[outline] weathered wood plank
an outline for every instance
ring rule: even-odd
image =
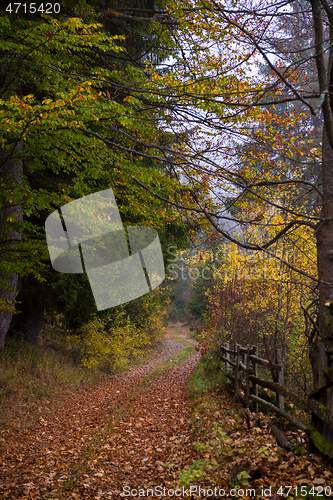
[[[251,394],[250,399],[251,400],[257,402],[261,405],[269,409],[280,416],[281,416],[286,419],[298,428],[303,431],[309,434],[309,430],[306,424],[290,414],[284,410],[280,409],[271,403],[259,397],[252,395]]]
[[[282,447],[290,451],[294,449],[294,447],[279,428],[272,424],[269,424],[269,427],[278,444]]]
[[[251,359],[262,366],[266,367],[270,367],[271,366],[268,360],[261,358],[258,356],[254,354],[251,354]],[[280,370],[280,366],[274,363],[272,363],[272,367],[276,370]]]

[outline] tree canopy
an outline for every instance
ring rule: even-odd
[[[162,242],[170,232],[182,247],[188,238],[188,222],[172,205],[164,204],[162,198],[173,200],[184,189],[168,169],[168,156],[162,142],[168,142],[170,134],[160,128],[158,115],[140,97],[140,90],[146,79],[143,69],[113,58],[126,51],[123,35],[111,35],[106,32],[93,9],[83,3],[81,19],[74,11],[68,16],[28,15],[3,13],[0,18],[2,47],[1,98],[1,142],[2,216],[1,266],[0,274],[4,291],[1,304],[4,314],[9,314],[14,300],[10,295],[13,284],[7,276],[34,276],[34,287],[40,288],[35,279],[45,283],[51,296],[70,311],[78,307],[78,297],[87,284],[85,277],[62,276],[51,271],[44,235],[44,220],[52,210],[82,196],[111,186],[116,194],[118,206],[124,223],[146,225],[158,228]],[[128,84],[138,88],[135,95],[123,90]],[[92,301],[82,301],[87,305],[94,311]],[[153,190],[159,194],[160,199],[153,194]]]

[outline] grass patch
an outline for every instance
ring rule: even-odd
[[[216,419],[208,416],[218,411],[222,401],[220,397],[221,391],[226,381],[225,377],[217,365],[218,361],[214,356],[208,354],[202,356],[199,363],[188,379],[188,389],[191,402],[191,413],[190,417],[193,433],[196,438],[200,435],[204,441],[211,435],[207,427],[207,418],[213,421]]]
[[[47,345],[33,346],[20,341],[9,340],[7,343],[0,359],[0,425],[6,427],[9,423],[23,427],[29,427],[34,411],[44,401],[60,392],[69,392],[84,388],[97,381],[98,374],[87,370],[79,366],[75,357],[59,348],[55,349]],[[27,413],[30,417],[26,418]]]
[[[185,360],[194,352],[194,346],[188,346],[172,355],[169,359],[163,362],[148,375],[147,378],[150,381],[157,378],[164,372],[170,370],[176,366],[181,364]]]
[[[202,357],[198,365],[189,378],[188,385],[190,395],[193,400],[199,399],[203,393],[218,390],[220,390],[226,382],[225,377],[220,369],[218,359],[214,356],[209,354]]]
[[[177,487],[183,487],[188,488],[192,484],[199,484],[205,487],[211,487],[211,484],[215,483],[221,464],[220,458],[225,446],[225,438],[226,434],[222,430],[224,423],[222,419],[224,411],[221,395],[221,391],[225,382],[225,377],[220,369],[217,357],[214,354],[210,353],[202,356],[200,361],[188,379],[188,388],[190,399],[190,418],[193,436],[192,447],[197,450],[197,459],[187,469],[179,472],[179,478]]]
[[[166,360],[162,362],[151,372],[147,376],[143,382],[145,385],[150,384],[152,380],[154,380],[160,376],[165,372],[168,371],[181,364],[190,356],[194,353],[194,346],[192,342],[183,338],[178,336],[180,332],[176,330],[171,336],[172,340],[185,346],[183,349],[181,349],[173,354]]]

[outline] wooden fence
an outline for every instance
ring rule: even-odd
[[[237,344],[233,350],[228,343],[224,345],[220,344],[220,358],[225,362],[225,375],[232,381],[235,397],[243,390],[245,395],[240,397],[248,409],[252,403],[256,412],[261,405],[287,420],[297,428],[306,433],[319,451],[328,458],[333,459],[333,446],[318,431],[314,426],[299,419],[285,410],[284,400],[290,401],[296,407],[311,415],[313,420],[320,420],[325,428],[333,435],[333,415],[319,400],[322,393],[333,386],[333,377],[329,378],[325,385],[319,387],[305,398],[301,398],[284,387],[284,372],[280,350],[277,354],[277,363],[273,363],[270,359],[264,359],[257,355],[257,346],[247,347]],[[271,430],[280,445],[292,449],[293,447],[277,427],[271,424]],[[276,404],[267,401],[259,396],[259,386],[276,393]],[[262,371],[270,371],[273,380],[258,377],[258,368]]]
[[[284,401],[287,400],[300,409],[321,419],[324,425],[328,425],[333,433],[333,415],[315,399],[324,390],[333,385],[333,381],[315,391],[306,399],[302,399],[298,396],[288,391],[284,386],[284,372],[280,350],[278,353],[278,363],[274,363],[270,360],[265,359],[257,356],[257,346],[247,347],[238,344],[232,349],[227,342],[225,345],[220,344],[220,358],[225,362],[225,374],[232,382],[235,396],[239,395],[240,391],[244,391],[244,396],[240,397],[248,409],[252,404],[255,411],[258,411],[258,407],[262,406],[268,409],[292,423],[295,427],[308,434],[310,438],[321,452],[330,458],[333,458],[333,446],[326,441],[311,425],[300,420],[296,417],[285,411]],[[258,396],[258,387],[266,388],[276,393],[276,405]],[[274,375],[274,381],[258,377],[258,366],[264,367],[264,371],[268,371]],[[276,436],[277,428],[271,429],[278,441],[284,446],[288,447],[288,441],[282,436]]]

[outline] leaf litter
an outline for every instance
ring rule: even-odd
[[[186,488],[177,498],[201,498],[197,493],[188,494],[188,485],[199,485],[203,488],[225,491],[225,498],[231,498],[229,491],[233,488],[240,493],[232,498],[246,498],[247,488],[255,488],[257,498],[295,498],[295,486],[331,488],[333,493],[332,468],[320,457],[311,455],[303,448],[297,455],[278,447],[268,428],[270,417],[260,414],[253,414],[249,417],[241,406],[236,404],[224,390],[212,392],[190,401],[187,380],[201,357],[199,353],[192,354],[181,364],[161,373],[157,378],[146,378],[161,362],[171,359],[183,346],[169,337],[163,350],[147,365],[113,376],[105,377],[102,383],[64,400],[62,405],[53,400],[41,409],[40,416],[33,427],[27,430],[10,428],[2,431],[0,441],[0,498],[6,500],[27,499],[78,499],[119,499],[144,493],[146,498],[154,498],[165,488],[163,498],[176,498],[172,492],[177,488]],[[265,491],[268,486],[276,486],[275,491]],[[293,490],[286,494],[285,486],[292,486]],[[305,437],[296,435],[296,440],[304,441]],[[186,338],[187,329],[183,329],[182,336]],[[209,498],[221,498],[217,494]]]

